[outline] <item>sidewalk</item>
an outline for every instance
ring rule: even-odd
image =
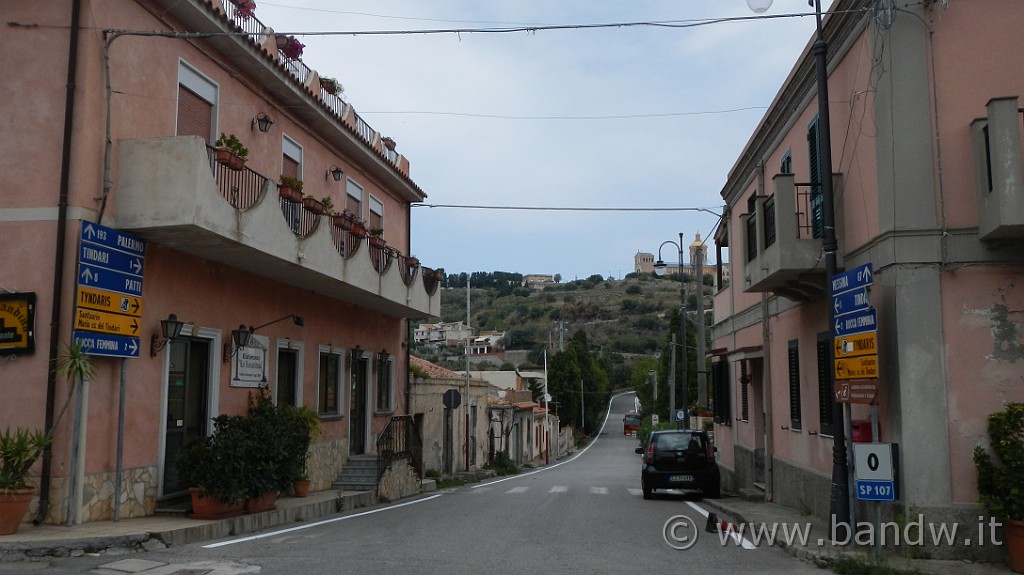
[[[826,519],[808,515],[801,515],[797,510],[777,504],[745,500],[737,497],[724,496],[719,499],[702,499],[701,504],[717,514],[719,519],[735,524],[758,525],[765,524],[810,525],[812,536],[804,545],[782,541],[780,536],[775,538],[775,545],[797,558],[812,562],[821,567],[827,567],[841,555],[855,556],[868,561],[874,561],[871,550],[855,546],[833,546],[827,539],[823,545],[818,545],[818,538],[830,536],[830,526]],[[886,554],[885,565],[895,570],[936,575],[1013,575],[1007,565],[959,560],[911,559],[900,555]]]
[[[23,522],[16,534],[0,536],[0,562],[26,561],[46,557],[72,557],[92,553],[100,553],[112,556],[155,550],[249,533],[277,526],[312,520],[339,512],[373,505],[372,493],[328,490],[311,494],[304,498],[286,497],[278,498],[276,510],[215,520],[199,520],[180,516],[158,515],[109,521],[90,522],[71,526],[44,525],[34,526]],[[433,481],[424,483],[422,492],[433,490]]]

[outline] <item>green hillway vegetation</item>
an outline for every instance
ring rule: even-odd
[[[466,279],[470,279],[470,323],[474,331],[505,331],[504,349],[528,351],[528,362],[519,364],[520,370],[542,370],[547,347],[549,392],[563,423],[580,429],[581,392],[588,432],[597,428],[612,392],[636,389],[644,406],[651,406],[652,393],[649,370],[658,371],[660,412],[667,412],[670,335],[679,329],[680,276],[631,273],[619,281],[595,275],[585,279],[533,288],[523,286],[523,274],[505,272],[448,274],[442,284],[441,322],[466,322]],[[413,347],[413,354],[453,370],[466,369],[462,345],[448,348]],[[687,277],[688,345],[695,346],[697,291],[697,278]],[[711,314],[712,276],[703,277],[706,319],[710,323]],[[696,398],[696,360],[692,353],[688,357],[691,398]],[[474,365],[474,369],[515,369],[511,362],[503,365]],[[677,353],[677,368],[681,367],[680,346],[674,346]],[[560,337],[563,351],[558,353]]]

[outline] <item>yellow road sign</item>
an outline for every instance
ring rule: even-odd
[[[117,314],[94,310],[79,308],[76,320],[76,329],[111,334],[123,335],[131,337],[138,336],[140,326],[137,318],[130,316]]]
[[[839,380],[858,379],[869,379],[878,377],[877,355],[866,355],[856,357],[837,359],[835,361],[835,378]]]
[[[869,332],[847,335],[834,338],[835,359],[847,357],[852,357],[877,354],[876,341],[876,331],[869,331]]]
[[[110,291],[83,286],[79,286],[78,306],[80,307],[137,317],[141,317],[142,311],[142,298],[135,296],[122,294]]]

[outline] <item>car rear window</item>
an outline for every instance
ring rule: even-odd
[[[682,433],[660,434],[656,436],[656,448],[660,450],[684,450],[703,451],[705,448],[704,438],[701,434],[687,433]]]

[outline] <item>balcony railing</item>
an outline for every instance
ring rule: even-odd
[[[357,133],[368,142],[373,143],[376,133],[376,131],[365,122],[362,117],[355,113],[356,121],[356,125]]]
[[[236,171],[231,169],[215,160],[215,148],[207,146],[207,150],[211,167],[218,189],[223,197],[232,207],[242,210],[247,210],[258,203],[268,184],[268,178],[248,168]]]

